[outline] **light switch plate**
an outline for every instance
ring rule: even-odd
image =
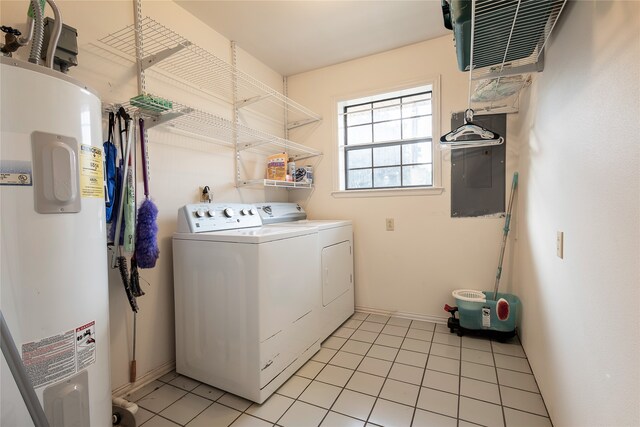
[[[386,231],[394,231],[394,219],[392,218],[386,218]]]
[[[564,258],[563,254],[564,248],[564,233],[561,231],[557,231],[557,240],[556,242],[557,256],[562,259]]]

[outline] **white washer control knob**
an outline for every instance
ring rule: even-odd
[[[203,218],[205,215],[205,211],[200,209],[195,212],[195,213],[198,218]]]
[[[209,209],[208,212],[207,211],[209,217],[215,217],[215,210],[213,209]]]
[[[249,214],[249,210],[245,209],[243,209],[242,208],[241,213],[243,216],[245,215],[248,215]]]
[[[255,215],[257,214],[257,210],[255,208],[251,208],[249,211],[250,215]]]
[[[232,208],[225,208],[224,211],[224,215],[229,218],[233,217],[234,213],[234,212]]]

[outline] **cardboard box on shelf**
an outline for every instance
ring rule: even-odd
[[[269,156],[267,159],[267,167],[266,178],[272,180],[279,180],[284,181],[286,180],[288,155],[285,153],[280,153]]]

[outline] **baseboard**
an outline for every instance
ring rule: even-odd
[[[391,316],[391,315],[408,319],[425,321],[442,324],[446,324],[448,317],[444,316],[435,316],[416,313],[397,311],[392,311],[369,307],[360,306],[356,306],[355,309],[358,312]]]
[[[175,360],[172,360],[148,372],[142,376],[136,379],[135,383],[129,383],[112,390],[112,397],[123,397],[127,394],[137,390],[153,381],[174,370],[175,368]]]

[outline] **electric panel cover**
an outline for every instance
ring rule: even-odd
[[[507,140],[506,135],[506,114],[492,114],[490,115],[475,115],[473,122],[502,135],[506,141],[500,145],[459,149],[451,150],[451,217],[477,217],[505,212],[505,157]],[[453,113],[451,119],[451,128],[455,129],[464,123],[464,112]]]
[[[34,208],[37,213],[50,214],[75,213],[80,212],[81,208],[78,161],[78,144],[75,138],[36,131],[31,134],[32,143]]]

